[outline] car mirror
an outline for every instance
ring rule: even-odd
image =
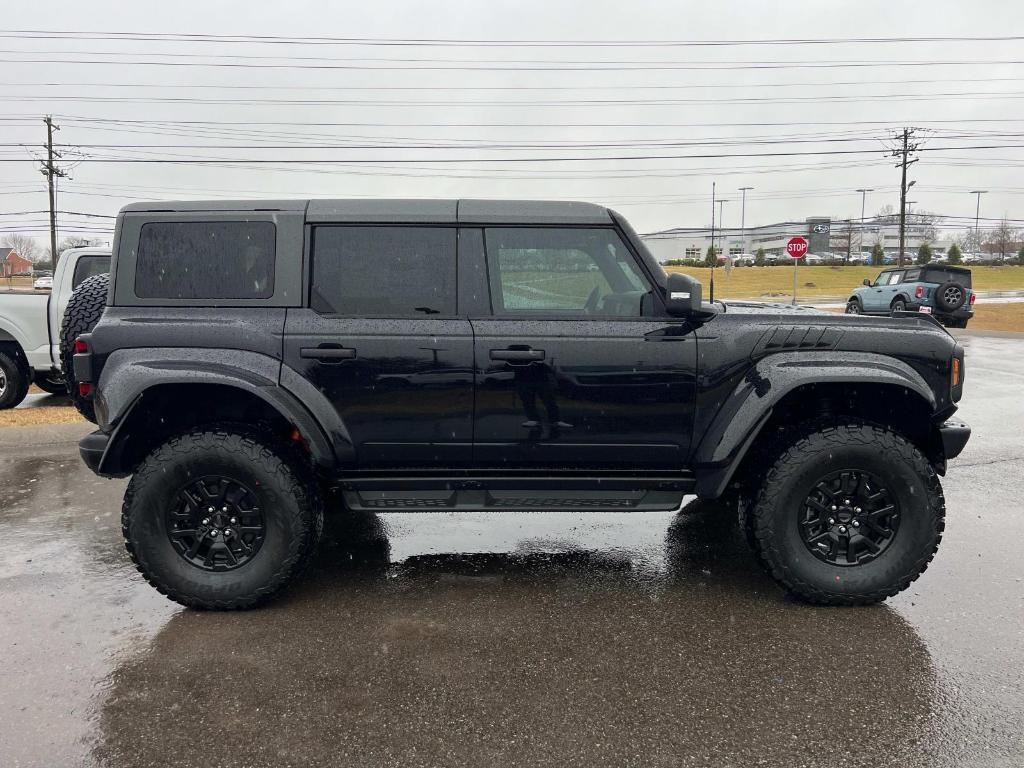
[[[864,278],[863,283],[864,286],[869,286],[869,288],[872,284],[870,279],[868,278]]]
[[[667,284],[666,309],[669,315],[676,316],[685,316],[700,311],[702,299],[702,288],[701,283],[688,275],[676,271],[668,274]]]

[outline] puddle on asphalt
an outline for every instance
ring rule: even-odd
[[[0,751],[27,764],[187,765],[582,764],[676,765],[681,754],[698,764],[835,764],[836,749],[866,765],[932,765],[941,688],[927,648],[913,628],[890,607],[846,610],[812,608],[786,600],[755,563],[731,517],[712,505],[691,504],[680,514],[399,514],[334,521],[311,576],[264,609],[237,614],[181,610],[141,581],[122,551],[118,517],[124,482],[97,480],[75,460],[42,458],[0,461],[6,482],[0,492],[0,643],[6,650],[0,685]]]

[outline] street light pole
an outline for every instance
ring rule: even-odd
[[[743,243],[743,252],[747,253],[748,251],[745,230],[745,199],[747,190],[755,189],[751,186],[746,186],[738,189],[742,192],[741,217],[741,236]]]
[[[974,190],[969,193],[976,195],[976,208],[975,227],[974,232],[977,239],[977,247],[980,255],[981,250],[981,240],[979,227],[980,207],[980,195],[987,193],[987,190]]]
[[[862,207],[860,221],[860,245],[859,249],[861,258],[863,256],[863,241],[864,233],[865,213],[866,193],[876,191],[872,188],[860,188],[855,191],[862,193]]]
[[[723,255],[728,246],[728,240],[724,232],[723,215],[723,204],[730,201],[727,199],[718,199],[719,210],[718,225],[721,240],[723,244],[722,251],[723,249]]]

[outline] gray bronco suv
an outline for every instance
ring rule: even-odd
[[[847,303],[846,314],[890,314],[894,312],[919,312],[931,314],[948,327],[965,328],[973,313],[975,297],[972,287],[971,271],[965,268],[940,264],[884,269],[873,282],[865,278],[863,286],[854,290]]]
[[[666,274],[622,216],[598,205],[558,202],[448,200],[413,201],[291,200],[135,204],[118,216],[111,274],[85,281],[67,311],[82,332],[74,341],[75,398],[99,428],[81,441],[81,457],[100,476],[129,477],[121,522],[128,552],[143,575],[164,594],[191,607],[224,609],[252,607],[281,590],[311,561],[327,512],[345,516],[400,511],[672,511],[689,495],[722,500],[739,518],[767,572],[790,593],[809,602],[847,605],[877,602],[907,587],[927,567],[942,537],[945,505],[939,477],[967,442],[971,430],[953,418],[963,390],[964,352],[941,326],[926,316],[894,319],[836,315],[783,306],[702,301],[701,284],[681,273]]]

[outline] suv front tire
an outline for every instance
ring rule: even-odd
[[[274,596],[304,570],[315,550],[323,529],[322,503],[314,482],[284,450],[277,450],[258,436],[218,430],[192,432],[172,439],[155,449],[144,461],[128,485],[122,511],[122,528],[126,547],[137,568],[150,583],[169,598],[189,607],[219,610],[250,608]]]
[[[835,426],[811,426],[800,432],[776,458],[764,477],[748,519],[749,533],[758,556],[776,581],[791,594],[808,602],[831,605],[858,605],[878,602],[903,590],[924,571],[937,550],[944,527],[944,498],[936,473],[922,453],[903,436],[879,426],[853,421]]]

